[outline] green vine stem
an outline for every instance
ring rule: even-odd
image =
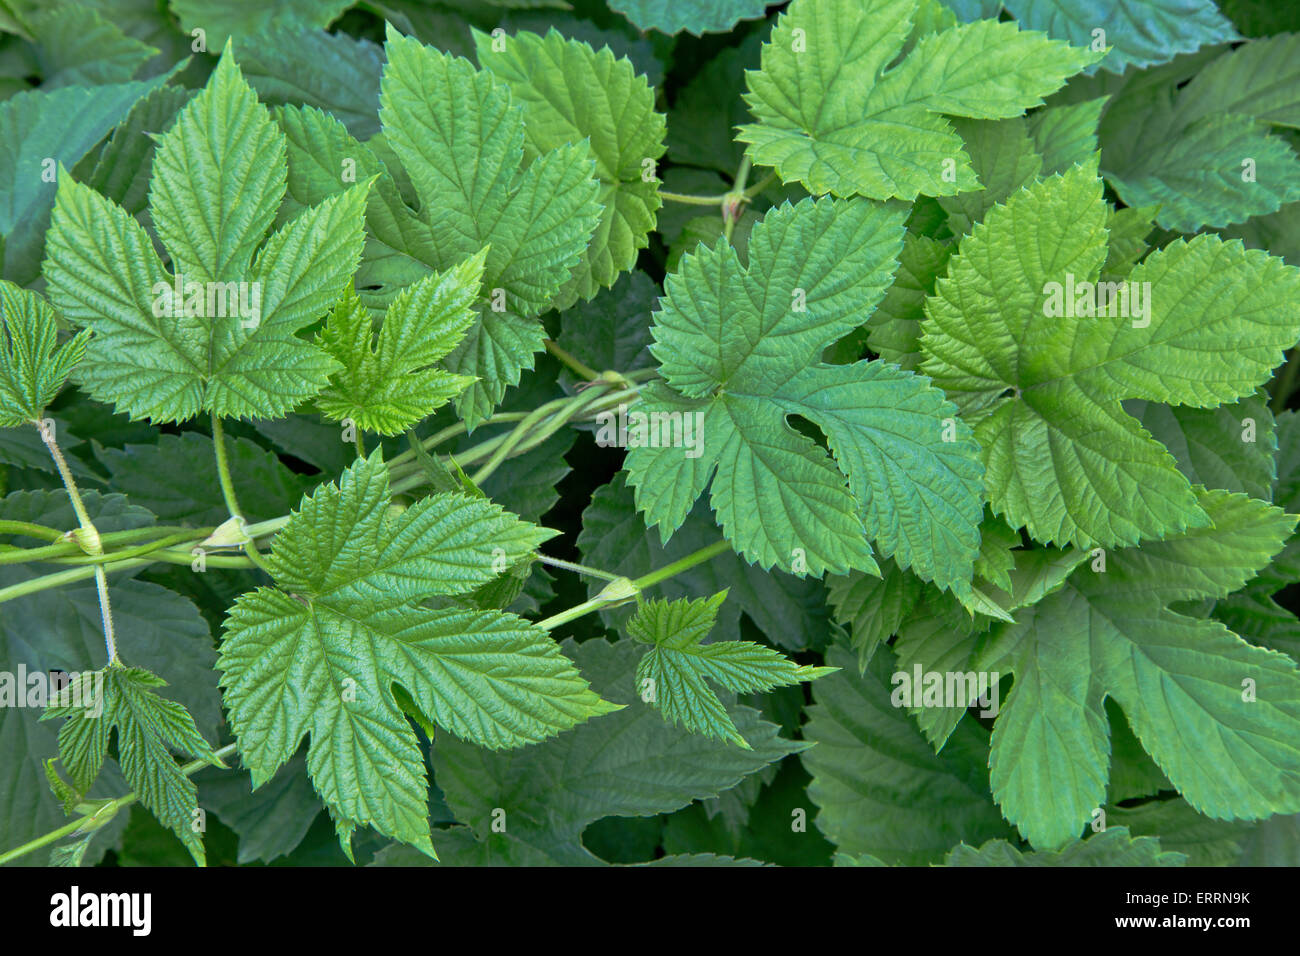
[[[576,374],[590,381],[595,381],[600,377],[600,373],[586,365],[551,339],[547,338],[544,342],[546,349],[562,363]]]
[[[222,419],[214,413],[211,420],[217,471],[222,493],[230,515],[247,534],[247,523],[237,499],[230,470]],[[251,561],[263,571],[269,573],[254,539],[250,535],[242,547]]]
[[[7,520],[0,520],[0,534],[25,536],[58,543],[64,539],[64,533],[56,529],[41,525],[27,522]]]
[[[100,536],[103,545],[125,545],[148,541],[145,549],[106,550],[101,559],[83,557],[72,542],[57,542],[42,548],[0,550],[0,565],[34,561],[80,565],[0,588],[0,603],[93,577],[98,567],[108,574],[162,562],[181,565],[191,563],[190,548],[200,545],[218,529],[210,528],[188,529],[170,526],[116,532]],[[516,423],[516,429],[489,439],[454,456],[459,464],[468,466],[493,458],[507,441],[511,444],[501,460],[528,452],[580,415],[595,415],[639,399],[639,386],[617,387],[655,377],[654,369],[643,369],[629,374],[605,373],[583,393],[551,401],[540,407],[548,413],[537,419],[533,413],[498,413],[488,423]],[[212,567],[248,569],[265,567],[255,542],[280,530],[289,520],[288,515],[243,527],[249,540],[244,547],[247,558],[210,555],[205,560]],[[389,460],[393,494],[399,494],[425,484],[428,480],[411,450]],[[214,419],[214,445],[217,449],[217,469],[228,509],[238,513],[220,419]],[[0,533],[42,532],[36,537],[64,536],[54,529],[12,523],[0,526]],[[421,441],[426,449],[466,431],[462,422]]]
[[[92,556],[103,555],[103,546],[99,533],[86,509],[74,477],[57,443],[53,429],[42,423],[35,423],[39,433],[55,463],[79,523],[79,533],[74,533],[74,538],[83,551]],[[102,564],[95,564],[93,571],[101,613],[101,621],[109,665],[119,662],[107,578]]]
[[[719,206],[726,198],[728,194],[722,194],[714,196],[702,196],[677,193],[660,189],[659,196],[664,200],[685,204],[707,206]]]
[[[539,626],[550,630],[599,609],[619,605],[639,596],[644,590],[730,550],[730,544],[725,540],[721,540],[633,580],[622,577],[613,578],[610,584],[592,599],[538,622]]]
[[[539,562],[546,565],[571,571],[576,573],[595,577],[611,581],[619,580],[620,576],[600,569],[568,561],[543,554],[538,552],[534,556]]]
[[[549,630],[599,609],[617,605],[639,597],[644,590],[730,550],[729,542],[721,540],[633,580],[594,568],[536,554],[544,563],[606,578],[611,582],[596,597],[539,622],[540,626]],[[17,859],[67,836],[97,828],[105,823],[121,809],[134,803],[138,798],[135,793],[112,800],[59,828],[0,855],[0,865]],[[211,760],[198,759],[184,765],[181,772],[188,776],[211,764],[216,765]],[[214,752],[219,761],[236,754],[238,745],[231,743]]]

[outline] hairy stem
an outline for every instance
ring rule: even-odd
[[[747,199],[751,199],[759,195],[769,187],[778,181],[778,176],[776,170],[771,170],[764,178],[754,185],[744,189],[743,194]]]
[[[86,509],[74,477],[57,443],[53,429],[42,423],[36,423],[37,429],[53,458],[79,522],[81,533],[78,543],[87,554],[94,556],[103,555],[103,545],[98,532]],[[101,620],[107,656],[110,665],[119,661],[106,573],[98,563],[93,570],[101,613]]]
[[[724,236],[727,241],[731,241],[735,226],[743,213],[744,204],[748,202],[748,195],[745,190],[751,168],[751,161],[747,154],[743,159],[735,177],[732,189],[726,196],[722,205],[722,210],[724,222]]]
[[[676,193],[660,189],[659,196],[665,200],[685,204],[707,206],[717,206],[721,204],[728,194],[724,194],[713,196],[702,196]]]
[[[586,365],[551,339],[547,338],[544,342],[546,349],[560,361],[576,374],[590,381],[594,381],[600,377],[600,373]]]
[[[217,471],[220,485],[229,514],[247,532],[247,523],[236,496],[228,460],[223,423],[220,417],[214,413],[211,419]],[[255,542],[251,536],[242,548],[253,563],[263,571],[269,573]]]
[[[600,578],[612,581],[620,579],[618,575],[596,568],[568,561],[543,554],[539,552],[533,556],[541,563],[547,565],[572,571],[581,574]]]
[[[51,542],[59,542],[63,540],[65,534],[57,529],[33,523],[18,521],[0,520],[0,534],[21,535]]]
[[[620,577],[613,578],[610,584],[593,598],[580,604],[538,622],[539,626],[549,630],[576,619],[592,611],[620,604],[639,596],[642,591],[730,550],[728,541],[720,540],[663,567],[650,572],[634,580]]]

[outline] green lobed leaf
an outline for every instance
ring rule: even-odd
[[[1173,458],[1119,404],[1128,397],[1208,409],[1253,394],[1300,332],[1291,303],[1300,299],[1300,273],[1279,260],[1206,234],[1156,251],[1131,272],[1123,291],[1137,290],[1145,304],[1119,297],[1103,300],[1105,315],[1085,314],[1097,300],[1076,292],[1082,315],[1061,315],[1067,286],[1097,282],[1106,253],[1107,208],[1101,197],[1101,183],[1088,167],[1079,167],[1029,186],[990,213],[962,244],[926,305],[921,366],[962,410],[982,447],[991,505],[1015,527],[1026,527],[1039,542],[1111,545],[1128,544],[1202,525],[1207,521]]]
[[[419,603],[433,596],[463,594],[495,577],[497,562],[516,563],[549,535],[480,498],[444,492],[421,499],[397,517],[389,512],[388,471],[376,453],[307,498],[275,540],[268,565],[277,588],[264,587],[240,596],[228,619],[218,665],[241,755],[257,787],[270,778],[309,734],[308,767],[317,790],[331,812],[345,852],[355,827],[365,824],[433,855],[428,826],[424,764],[404,712],[408,707],[424,727],[436,724],[492,750],[535,742],[616,708],[596,695],[543,629],[505,612],[426,608]]]
[[[680,412],[696,421],[703,447],[684,449],[648,434],[629,450],[627,465],[640,508],[666,541],[712,478],[711,501],[727,536],[748,559],[762,566],[812,574],[877,569],[865,539],[874,538],[884,554],[949,588],[967,580],[977,546],[981,488],[976,448],[949,403],[924,379],[877,361],[836,367],[815,361],[823,349],[854,327],[880,298],[895,266],[902,226],[901,208],[827,199],[785,205],[767,215],[751,234],[747,266],[727,243],[684,257],[677,273],[669,276],[653,330],[665,384],[646,387],[636,410],[650,416]],[[806,417],[824,432],[834,456],[788,424],[786,416]]]
[[[1295,746],[1300,715],[1300,669],[1284,655],[1251,646],[1217,622],[1189,617],[1167,608],[1168,602],[1225,597],[1265,566],[1294,528],[1296,517],[1244,495],[1201,491],[1199,499],[1213,525],[1110,555],[1104,571],[1082,566],[1060,589],[1006,625],[997,626],[976,665],[1014,670],[1017,681],[994,723],[990,764],[994,794],[1007,815],[1036,848],[1057,848],[1075,837],[1105,796],[1109,734],[1101,703],[1106,696],[1120,705],[1138,740],[1194,809],[1216,819],[1254,819],[1300,807],[1300,753]],[[1216,770],[1225,765],[1239,768],[1230,775]]]
[[[284,188],[284,139],[248,87],[228,50],[202,93],[186,106],[155,152],[149,211],[177,271],[167,273],[147,234],[123,209],[65,175],[61,183],[49,235],[45,273],[53,303],[71,322],[96,330],[77,379],[91,395],[137,418],[180,422],[202,411],[229,417],[276,417],[321,390],[337,363],[297,334],[333,304],[360,256],[366,183],[324,201],[265,238]]]
[[[567,285],[555,296],[552,306],[563,311],[579,299],[590,300],[600,288],[612,286],[619,274],[634,267],[639,249],[647,247],[660,200],[655,163],[664,152],[665,116],[655,110],[654,92],[628,59],[616,57],[606,46],[597,51],[584,41],[567,39],[553,28],[544,37],[523,31],[511,37],[496,37],[474,30],[479,63],[505,84],[523,109],[527,156],[531,159],[569,144],[589,143],[600,187],[598,199],[604,210],[591,241]]]
[[[53,401],[84,354],[90,332],[83,331],[61,345],[57,344],[58,326],[54,311],[44,299],[5,280],[0,280],[0,427],[16,427],[27,424],[38,424],[43,421],[45,408]]]
[[[1101,54],[1074,47],[1033,31],[1021,31],[1015,23],[980,20],[926,33],[897,65],[891,66],[911,32],[918,0],[795,0],[776,22],[770,41],[763,47],[761,69],[749,72],[746,100],[757,122],[740,127],[739,134],[755,164],[775,167],[784,182],[799,181],[812,193],[912,199],[919,195],[952,195],[979,186],[962,141],[945,115],[987,120],[1017,117],[1060,87],[1067,77],[1099,59]]]
[[[483,271],[486,249],[453,269],[427,276],[400,293],[389,306],[376,336],[370,314],[351,288],[347,289],[320,333],[318,344],[343,366],[316,401],[325,416],[336,421],[351,420],[359,429],[385,435],[398,435],[464,391],[473,381],[436,366],[457,344],[475,318],[473,310]]]
[[[104,670],[77,676],[47,709],[42,719],[67,718],[59,730],[59,760],[69,772],[78,791],[87,792],[98,776],[115,732],[118,745],[118,759],[128,785],[150,811],[180,838],[200,866],[206,861],[200,831],[193,826],[197,804],[197,787],[180,769],[168,748],[221,765],[219,760],[183,705],[160,695],[157,690],[167,682],[145,669],[112,662]]]
[[[714,624],[719,607],[726,597],[726,591],[695,601],[649,601],[642,603],[627,626],[628,636],[651,647],[637,665],[636,679],[644,700],[660,711],[668,723],[748,749],[753,749],[739,732],[707,680],[734,693],[756,693],[809,681],[833,672],[834,668],[800,666],[771,648],[749,641],[722,641],[702,643]]]

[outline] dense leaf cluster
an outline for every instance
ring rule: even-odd
[[[1300,34],[1300,15],[1264,0],[702,0],[289,0],[265,3],[129,0],[5,0],[0,18],[0,863],[880,865],[1027,866],[1300,863],[1300,416]]]

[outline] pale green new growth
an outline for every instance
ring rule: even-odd
[[[224,766],[196,727],[193,718],[182,704],[161,697],[155,690],[167,682],[144,669],[113,663],[101,671],[77,676],[44,713],[42,719],[68,718],[59,731],[59,759],[71,776],[73,786],[81,795],[88,791],[98,775],[116,730],[118,761],[129,785],[145,806],[183,842],[197,863],[203,866],[205,855],[200,829],[194,828],[197,794],[194,782],[182,772],[168,748]]]
[[[91,332],[86,329],[61,346],[57,346],[57,321],[53,310],[42,298],[7,281],[0,280],[0,428],[40,422],[45,408],[56,397],[84,353]]]
[[[423,278],[399,294],[388,307],[376,337],[369,311],[349,286],[331,314],[317,342],[343,366],[317,400],[318,407],[333,421],[352,420],[358,429],[385,435],[398,435],[465,390],[474,381],[436,366],[458,343],[473,320],[487,249],[450,270]]]
[[[702,414],[703,449],[697,458],[667,441],[629,449],[627,467],[648,526],[658,525],[665,540],[678,528],[712,476],[711,502],[728,537],[751,562],[817,576],[826,571],[877,570],[867,539],[874,539],[884,553],[944,587],[964,587],[978,548],[982,490],[978,450],[952,405],[926,379],[879,361],[830,366],[819,361],[823,349],[859,325],[880,299],[894,271],[902,237],[902,207],[824,198],[776,208],[752,231],[746,266],[728,242],[685,256],[677,272],[669,275],[653,331],[665,384],[644,388],[637,409],[651,415]],[[805,417],[826,433],[829,451],[789,424],[793,416]]]
[[[492,750],[533,743],[618,708],[597,696],[543,628],[503,611],[425,608],[427,598],[466,594],[531,553],[551,533],[520,521],[487,500],[448,492],[425,497],[397,516],[390,511],[388,471],[376,452],[309,496],[276,539],[267,563],[276,584],[240,596],[230,614],[218,664],[242,759],[257,786],[269,779],[309,734],[308,767],[316,787],[331,812],[345,851],[356,826],[367,825],[431,854],[424,762],[407,714],[427,729],[437,726]]]
[[[762,69],[749,72],[747,101],[757,122],[740,127],[739,135],[755,164],[775,167],[784,182],[800,181],[811,193],[914,199],[918,194],[949,195],[979,187],[961,138],[945,116],[990,120],[1019,116],[1060,87],[1066,78],[1099,59],[1101,54],[1073,47],[1037,32],[1020,30],[1015,23],[984,20],[951,26],[922,36],[905,58],[891,67],[912,31],[918,0],[795,0],[779,18],[762,53]]]
[[[245,82],[228,48],[204,90],[181,113],[173,127],[161,138],[154,158],[149,207],[152,220],[172,259],[170,273],[162,264],[145,229],[122,208],[62,173],[48,237],[44,270],[52,302],[71,322],[95,330],[77,379],[92,396],[136,418],[178,423],[203,411],[230,417],[278,417],[318,393],[338,363],[298,334],[333,305],[361,255],[366,183],[306,211],[266,238],[285,190],[285,139]]]
[[[753,693],[812,680],[835,671],[833,667],[799,666],[775,650],[750,641],[721,641],[703,644],[727,592],[723,591],[708,598],[696,600],[644,602],[626,627],[631,637],[652,647],[639,662],[635,679],[643,700],[655,707],[671,725],[681,725],[692,732],[730,742],[745,749],[751,749],[708,682],[712,682],[733,693]]]

